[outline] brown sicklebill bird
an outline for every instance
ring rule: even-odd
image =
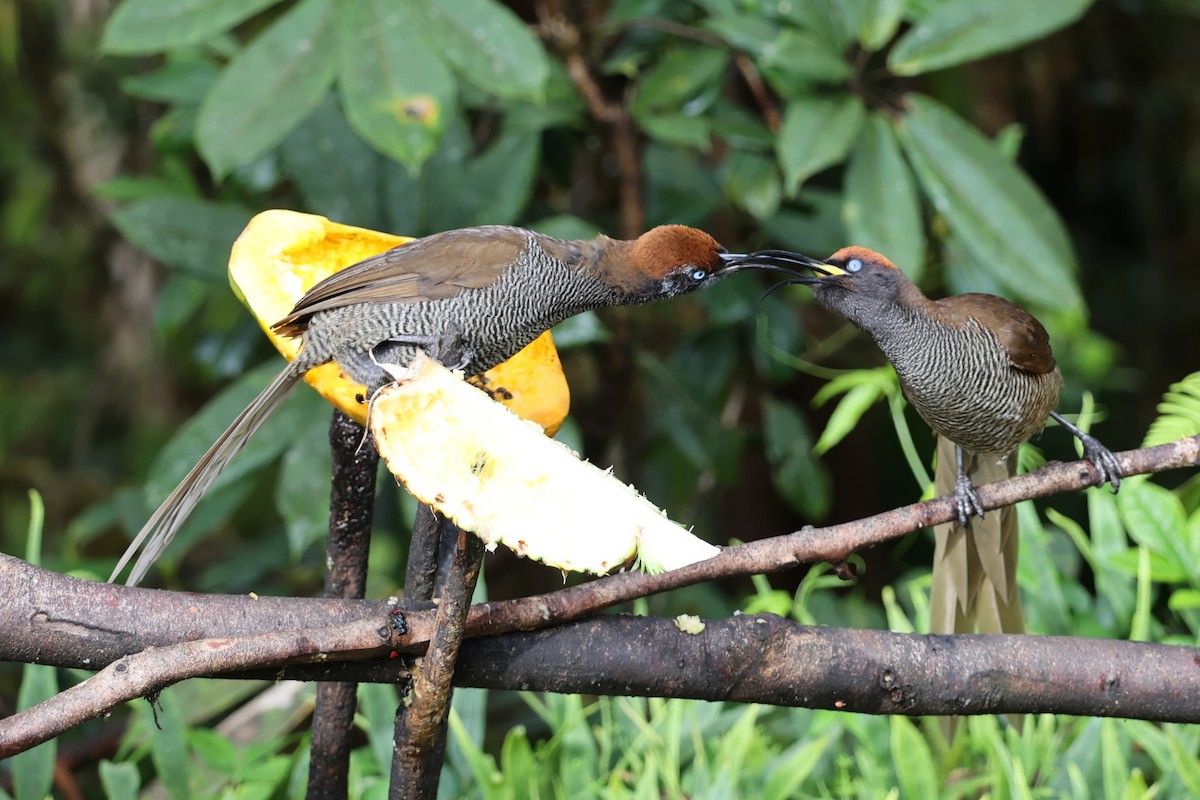
[[[1116,492],[1121,472],[1115,456],[1099,442],[1055,412],[1062,382],[1045,329],[1034,317],[1006,299],[977,292],[930,301],[890,260],[864,247],[846,247],[822,261],[786,251],[757,251],[744,260],[781,269],[804,267],[817,274],[810,276],[800,273],[779,285],[808,284],[820,302],[871,335],[895,369],[905,396],[939,437],[935,486],[939,495],[954,492],[958,521],[937,526],[931,614],[931,632],[1022,632],[1023,625],[1016,585],[1018,541],[1015,508],[1006,508],[985,516],[974,483],[992,482],[1016,473],[1016,450],[1052,417],[1081,440],[1086,458]],[[983,519],[969,527],[972,514]]]
[[[315,285],[273,329],[304,341],[298,355],[232,423],[151,517],[123,555],[109,580],[114,580],[141,548],[127,583],[136,584],[169,543],[186,517],[227,465],[309,369],[332,361],[373,392],[393,379],[389,376],[409,363],[419,347],[435,357],[448,337],[456,341],[463,363],[450,365],[474,376],[506,360],[546,330],[573,315],[600,307],[639,304],[686,294],[710,282],[712,277],[738,271],[740,256],[727,254],[707,232],[679,225],[665,225],[627,242],[603,236],[587,241],[565,241],[515,227],[489,226],[448,231],[419,239],[350,266]]]

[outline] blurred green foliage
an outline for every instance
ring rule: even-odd
[[[419,0],[121,0],[108,19],[46,0],[0,0],[0,182],[0,365],[0,548],[24,553],[31,485],[46,497],[44,564],[101,578],[148,514],[279,364],[223,275],[231,241],[256,211],[284,206],[412,236],[479,223],[516,223],[562,236],[625,235],[669,221],[706,227],[732,250],[786,246],[820,256],[852,241],[885,252],[930,293],[993,291],[1020,301],[1046,323],[1067,381],[1065,412],[1094,390],[1106,417],[1094,429],[1115,450],[1141,441],[1164,387],[1195,370],[1200,213],[1194,80],[1200,9],[1188,1],[790,0],[620,0],[582,3]],[[916,499],[927,486],[932,440],[871,343],[811,304],[802,288],[762,296],[766,283],[743,275],[670,305],[585,316],[559,330],[575,402],[571,441],[713,541],[778,534],[808,523],[854,518]],[[1165,797],[1196,786],[1195,737],[1185,729],[1095,720],[1038,719],[1020,734],[991,719],[972,720],[954,751],[908,721],[659,701],[532,699],[522,723],[491,756],[479,751],[485,706],[476,696],[449,782],[481,797],[571,786],[592,794],[922,796],[933,779],[945,794],[1138,796],[1147,785]],[[1169,477],[1021,508],[1025,547],[1019,578],[1032,631],[1194,643],[1200,618],[1200,482]],[[328,409],[309,393],[296,393],[193,517],[156,573],[168,587],[307,594],[320,591]],[[306,754],[291,726],[266,730],[253,747],[230,745],[205,727],[245,694],[200,681],[194,697],[163,710],[154,736],[144,706],[96,778],[110,797],[132,797],[153,764],[201,763],[200,771],[161,770],[169,794],[187,797],[217,773],[245,792],[300,794]],[[754,592],[747,605],[813,623],[920,629],[925,616],[930,545],[917,535],[864,555],[866,573],[851,587],[822,572],[691,590],[645,604],[656,612],[728,613],[732,596]],[[381,491],[369,592],[396,591],[412,503],[388,485]],[[1173,385],[1149,438],[1161,442],[1197,430],[1196,376]],[[500,555],[488,563],[495,596],[556,586],[558,576]],[[388,767],[365,748],[354,757],[360,796],[379,796]],[[17,796],[40,792],[44,767],[32,768]],[[1042,440],[1052,457],[1068,457],[1065,435]],[[792,785],[767,774],[787,763]],[[741,765],[733,787],[719,771]],[[115,736],[89,726],[80,737]]]

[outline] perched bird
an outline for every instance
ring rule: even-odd
[[[986,515],[973,484],[994,481],[1016,473],[1016,450],[1052,417],[1081,440],[1086,458],[1115,491],[1119,488],[1120,467],[1114,455],[1098,441],[1055,412],[1062,382],[1044,326],[1021,308],[1000,297],[976,292],[932,301],[886,258],[863,247],[851,246],[822,261],[786,251],[759,251],[744,260],[784,268],[805,267],[816,275],[797,274],[780,284],[808,284],[820,302],[871,335],[896,370],[904,394],[939,437],[936,486],[939,493],[954,492],[958,522],[937,526],[930,630],[934,632],[1019,632],[1024,626],[1015,585],[1018,541],[1014,508]],[[972,514],[983,519],[968,531]]]
[[[144,544],[127,581],[132,586],[142,578],[215,479],[309,369],[333,361],[372,392],[393,379],[389,376],[410,362],[418,347],[436,355],[445,337],[453,337],[464,363],[451,365],[473,376],[506,360],[546,330],[570,316],[599,307],[640,304],[685,294],[705,284],[714,275],[737,271],[740,257],[726,253],[708,233],[684,226],[666,224],[629,241],[600,236],[589,241],[566,241],[510,226],[487,226],[448,231],[413,241],[350,266],[315,285],[273,329],[303,340],[299,354],[231,424],[151,517],[123,555],[109,580],[113,580]]]

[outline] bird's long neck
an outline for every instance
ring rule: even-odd
[[[892,364],[905,361],[917,343],[941,337],[946,326],[937,312],[936,304],[928,298],[913,284],[904,280],[892,295],[883,297],[852,295],[846,298],[846,308],[841,309],[852,322],[872,336]]]

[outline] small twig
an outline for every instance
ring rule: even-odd
[[[763,114],[764,120],[772,133],[777,135],[780,131],[782,126],[782,118],[777,105],[773,98],[762,77],[750,58],[746,54],[742,53],[736,56],[735,63],[754,99]]]
[[[464,635],[471,597],[477,581],[485,547],[478,537],[459,530],[454,554],[440,597],[432,639],[425,656],[414,670],[410,702],[399,709],[396,721],[390,795],[397,798],[436,798],[439,777],[444,760],[446,728],[452,691],[455,666]]]
[[[365,596],[369,552],[379,454],[373,446],[360,446],[367,433],[362,426],[336,409],[332,417],[329,434],[332,457],[332,478],[325,597],[357,600]],[[357,700],[357,684],[353,682],[323,682],[318,685],[312,724],[312,743],[307,794],[311,800],[347,797],[352,724]]]
[[[539,0],[536,7],[540,25],[562,56],[572,83],[583,99],[591,116],[598,121],[611,127],[611,141],[620,178],[619,189],[620,233],[624,238],[634,238],[644,231],[645,213],[642,198],[642,168],[638,135],[628,108],[633,88],[629,87],[623,102],[616,102],[609,99],[600,87],[584,54],[582,35],[563,10],[560,0]]]

